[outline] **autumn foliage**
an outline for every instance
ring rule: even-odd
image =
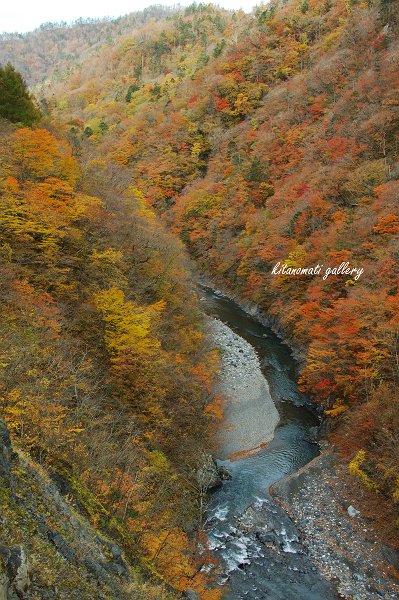
[[[134,183],[136,199],[140,195],[156,208],[179,236],[203,270],[239,294],[254,301],[280,321],[289,336],[303,347],[306,363],[299,385],[317,401],[334,428],[334,437],[349,460],[364,450],[364,466],[382,494],[395,500],[398,456],[395,434],[387,433],[382,451],[371,432],[376,417],[369,415],[370,435],[358,436],[368,406],[374,406],[382,384],[397,408],[398,362],[398,126],[398,41],[397,2],[312,2],[274,2],[257,8],[252,15],[219,10],[211,6],[193,6],[128,34],[114,34],[115,45],[88,60],[93,78],[87,78],[87,69],[77,70],[64,82],[52,84],[54,114],[61,120],[73,144],[95,165],[97,154]],[[279,260],[297,268],[320,264],[335,266],[346,261],[365,270],[361,278],[333,276],[324,281],[319,277],[271,276],[271,269]],[[136,359],[130,351],[123,351],[112,367],[123,385],[125,366]],[[158,417],[165,423],[168,417],[163,410]],[[216,404],[206,410],[218,413]]]
[[[6,124],[1,132],[0,193],[0,233],[2,308],[0,335],[0,406],[15,441],[64,482],[70,496],[95,524],[112,534],[131,556],[168,579],[173,586],[183,590],[190,576],[198,589],[205,588],[204,576],[196,574],[201,562],[195,550],[195,536],[190,536],[201,514],[196,479],[199,452],[205,445],[214,415],[207,411],[212,392],[202,384],[214,370],[214,351],[207,347],[202,330],[202,322],[180,245],[163,231],[141,194],[123,185],[97,188],[95,180],[85,179],[69,144],[44,129],[14,129]],[[100,175],[108,182],[109,173]],[[96,196],[88,192],[96,187]]]
[[[146,549],[148,560],[165,565],[166,548],[187,548],[186,525],[196,511],[168,510],[177,499],[190,497],[187,465],[180,463],[192,450],[222,410],[219,400],[208,397],[214,358],[204,345],[195,298],[190,294],[181,244],[166,234],[154,213],[181,239],[201,269],[243,298],[254,301],[282,324],[286,334],[302,348],[304,365],[300,387],[316,401],[329,423],[332,438],[352,466],[351,471],[395,506],[399,502],[398,471],[399,217],[399,71],[398,2],[382,0],[274,1],[258,7],[252,14],[226,11],[202,4],[166,13],[156,7],[143,17],[68,27],[29,34],[25,41],[4,36],[0,46],[6,59],[14,48],[47,113],[48,125],[68,137],[70,146],[43,131],[9,134],[2,169],[5,275],[16,339],[21,340],[22,315],[30,314],[41,333],[32,332],[17,346],[29,348],[29,368],[17,362],[24,384],[45,365],[61,364],[69,376],[59,378],[60,391],[37,386],[32,432],[19,420],[26,409],[26,394],[9,386],[4,389],[6,408],[16,412],[15,429],[33,448],[40,434],[40,407],[45,399],[67,398],[74,410],[64,411],[65,400],[55,406],[54,425],[74,439],[77,469],[89,487],[102,490],[104,504],[115,508]],[[93,431],[81,417],[92,410],[93,396],[99,432],[108,428],[112,419],[121,423],[120,439],[105,435],[118,472],[98,457],[101,467],[94,476],[84,452]],[[279,260],[293,267],[334,266],[346,261],[365,270],[361,278],[272,276],[272,268]],[[79,339],[81,346],[63,341],[64,358],[56,362],[39,335],[52,340]],[[58,58],[59,78],[37,50],[41,39]],[[99,48],[91,41],[105,30],[109,41]],[[74,60],[67,51],[77,39],[83,43]],[[174,583],[183,576],[174,565],[169,574]],[[14,365],[4,348],[4,365]],[[77,167],[76,156],[83,166],[84,178]],[[101,402],[92,382],[99,382]],[[47,69],[51,82],[42,83]],[[150,535],[144,529],[157,523]]]

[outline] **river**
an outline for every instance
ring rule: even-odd
[[[273,439],[267,446],[255,454],[239,460],[222,460],[218,462],[229,470],[233,478],[212,494],[206,515],[206,527],[210,546],[220,563],[213,571],[219,584],[227,586],[224,597],[228,600],[331,600],[339,597],[333,586],[319,571],[308,557],[300,539],[300,534],[285,511],[275,502],[269,492],[269,487],[284,476],[297,470],[319,454],[318,444],[313,441],[319,422],[306,397],[297,390],[297,367],[288,347],[269,329],[244,312],[235,302],[207,288],[202,288],[203,306],[207,314],[220,320],[254,347],[260,359],[262,371],[268,382],[270,393],[279,413],[280,419]],[[220,456],[226,456],[221,447]]]

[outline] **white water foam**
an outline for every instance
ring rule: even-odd
[[[282,550],[286,553],[297,553],[297,549],[291,544],[294,542],[299,542],[298,536],[294,535],[291,537],[288,536],[285,528],[283,526],[281,533],[281,534],[283,538],[283,545]]]

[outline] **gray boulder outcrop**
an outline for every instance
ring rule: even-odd
[[[29,572],[29,563],[24,548],[20,545],[11,547],[5,546],[0,546],[0,560],[2,564],[0,579],[0,599],[11,600],[16,600],[25,598],[30,585]]]
[[[203,453],[202,458],[200,465],[197,470],[197,481],[199,486],[201,490],[208,491],[214,489],[222,485],[222,479],[219,473],[218,468],[216,462],[210,454]]]
[[[206,491],[210,491],[219,487],[220,487],[225,480],[231,480],[232,477],[228,470],[223,466],[219,466],[210,453],[203,452],[200,464],[197,470],[197,481],[201,490]]]

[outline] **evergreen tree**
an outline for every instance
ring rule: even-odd
[[[39,109],[35,106],[34,102],[20,73],[19,74],[9,62],[6,66],[0,68],[0,117],[4,118],[15,123],[20,123],[31,126],[41,117]]]

